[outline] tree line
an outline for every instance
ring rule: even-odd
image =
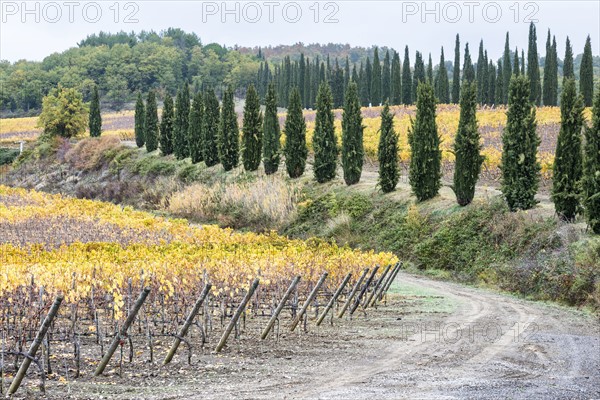
[[[126,33],[92,35],[81,41],[78,47],[48,56],[41,62],[0,62],[0,111],[13,114],[40,111],[43,96],[59,85],[65,88],[76,88],[82,92],[86,102],[90,102],[95,86],[104,105],[117,110],[134,101],[138,91],[147,94],[150,89],[163,101],[166,93],[174,96],[178,88],[187,83],[194,93],[212,86],[220,99],[228,86],[232,86],[241,97],[250,83],[254,84],[264,105],[269,82],[274,82],[278,96],[278,106],[286,107],[292,87],[298,87],[303,107],[315,108],[319,85],[325,80],[330,84],[335,108],[341,107],[345,101],[345,89],[350,79],[357,83],[360,103],[364,106],[382,104],[388,99],[391,105],[415,103],[418,83],[426,80],[433,86],[436,97],[443,103],[459,103],[461,82],[466,79],[478,81],[478,103],[483,104],[507,104],[509,78],[515,72],[527,74],[535,90],[536,104],[557,105],[561,75],[575,77],[585,97],[584,103],[591,106],[591,88],[594,83],[594,68],[600,68],[600,57],[593,57],[589,37],[582,55],[575,57],[568,38],[563,58],[559,59],[556,41],[548,32],[544,57],[538,56],[536,31],[532,24],[527,51],[511,48],[508,33],[503,56],[496,61],[492,60],[481,41],[477,59],[471,54],[468,44],[463,45],[457,34],[453,62],[441,48],[439,61],[418,51],[412,54],[406,46],[402,54],[393,49],[375,47],[368,49],[337,45],[315,46],[298,44],[276,52],[238,48],[227,48],[216,43],[202,44],[198,35],[171,28],[159,33],[154,32]]]

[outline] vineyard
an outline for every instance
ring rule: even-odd
[[[227,342],[242,337],[250,338],[245,343],[250,346],[260,341],[277,339],[282,331],[307,330],[313,325],[352,315],[385,300],[385,295],[400,267],[397,259],[389,253],[362,252],[317,240],[306,241],[292,240],[273,234],[238,233],[213,226],[191,227],[187,221],[160,218],[126,207],[0,186],[0,288],[1,390],[15,393],[32,362],[27,378],[39,377],[42,391],[46,377],[61,380],[102,374],[107,366],[112,374],[126,375],[134,358],[146,361],[150,367],[170,363],[181,344],[180,354],[190,362],[193,354],[223,350]],[[168,346],[158,346],[158,342],[169,342]]]
[[[500,174],[499,168],[502,152],[502,134],[506,121],[506,108],[502,107],[491,108],[487,107],[478,109],[479,130],[482,138],[482,154],[486,157],[481,177],[486,181],[498,181]],[[560,126],[560,109],[556,107],[539,107],[537,111],[538,134],[541,138],[538,159],[542,167],[542,177],[546,179],[551,178],[556,142]],[[459,105],[438,105],[437,122],[446,175],[452,175],[454,156],[452,149],[459,118]],[[33,141],[39,136],[40,130],[36,126],[37,118],[21,118],[19,119],[3,119],[0,131],[0,144],[7,144],[19,141]],[[376,160],[379,137],[380,117],[381,107],[363,108],[364,142],[366,157],[370,160]],[[405,166],[410,158],[410,150],[407,137],[411,119],[415,116],[415,106],[393,106],[390,111],[395,115],[395,128],[399,135],[399,152],[400,160]],[[124,140],[133,140],[133,112],[107,113],[103,118],[103,136],[114,136]],[[312,145],[312,138],[316,111],[304,111],[307,122],[307,140],[310,148]],[[335,125],[339,143],[341,139],[341,110],[335,110]],[[279,118],[282,126],[286,115],[282,113]],[[585,113],[586,120],[590,120],[590,108]]]

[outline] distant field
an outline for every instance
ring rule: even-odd
[[[481,108],[478,112],[479,129],[482,137],[483,154],[486,158],[483,174],[489,179],[495,180],[498,176],[502,150],[501,135],[506,122],[506,108]],[[542,140],[538,157],[542,166],[542,173],[546,178],[550,176],[557,136],[560,128],[560,109],[556,107],[542,107],[537,109],[538,133]],[[437,116],[438,127],[442,140],[443,159],[447,168],[452,168],[454,157],[451,151],[459,117],[459,107],[455,105],[439,105]],[[36,127],[37,117],[0,120],[0,144],[11,144],[22,140],[27,141],[34,141],[42,131]],[[134,111],[103,114],[103,135],[113,135],[125,140],[133,140]],[[371,161],[376,161],[379,136],[379,115],[382,107],[363,108],[365,130],[364,135],[366,157]],[[396,106],[391,109],[395,116],[395,127],[400,137],[400,157],[403,162],[408,161],[410,155],[407,137],[411,117],[415,116],[415,107]],[[308,142],[311,146],[316,111],[305,111],[308,129]],[[341,110],[335,110],[338,139],[341,135]],[[283,127],[285,114],[281,113],[280,120]],[[588,108],[585,118],[589,119],[590,111]]]

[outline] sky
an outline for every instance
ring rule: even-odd
[[[443,45],[447,61],[452,59],[456,32],[460,34],[462,46],[468,41],[476,59],[477,48],[482,38],[491,58],[497,59],[502,55],[506,31],[510,33],[510,48],[527,49],[528,26],[531,21],[537,25],[538,51],[544,56],[547,30],[556,36],[560,59],[564,53],[564,42],[568,34],[576,55],[582,52],[587,34],[591,37],[593,55],[600,55],[600,0],[582,1],[391,1],[356,0],[334,1],[160,1],[156,0],[136,1],[14,1],[0,0],[0,59],[14,62],[21,59],[40,61],[53,52],[61,52],[75,45],[87,35],[101,31],[115,32],[120,31],[162,30],[172,26],[196,33],[204,44],[215,42],[229,46],[262,46],[298,43],[347,43],[354,46],[387,46],[403,52],[404,46],[408,45],[412,54],[416,49],[437,59]]]

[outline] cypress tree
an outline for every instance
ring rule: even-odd
[[[521,55],[521,60],[520,58],[521,64],[521,69],[520,73],[521,75],[525,75],[526,74],[525,65],[525,60],[524,51],[522,48]]]
[[[197,163],[203,161],[203,118],[204,110],[202,93],[198,92],[195,97],[192,105],[190,109],[188,135],[189,151],[192,163]]]
[[[501,104],[508,104],[508,91],[511,78],[513,72],[511,68],[512,64],[511,63],[510,51],[509,42],[509,34],[507,31],[506,35],[505,46],[503,57],[502,86],[502,100]]]
[[[585,129],[584,164],[584,173],[582,181],[583,195],[583,201],[585,208],[586,218],[589,226],[594,233],[600,234],[600,90],[595,94],[591,125]]]
[[[496,93],[497,87],[496,72],[496,68],[491,60],[487,69],[487,79],[488,77],[486,88],[486,104],[492,105],[495,104]]]
[[[287,171],[290,178],[297,178],[303,175],[305,168],[308,151],[306,143],[306,123],[303,116],[299,92],[297,88],[293,88],[290,95],[287,117],[285,123],[285,133],[286,137],[284,150],[286,166]]]
[[[260,165],[262,145],[262,114],[260,110],[260,104],[257,92],[252,83],[247,90],[243,116],[242,139],[242,158],[245,171],[256,171]]]
[[[304,104],[306,104],[305,100],[305,88],[304,84],[305,74],[305,68],[306,70],[304,54],[302,52],[300,55],[299,65],[298,76],[298,80],[296,80],[299,90],[303,105]],[[337,60],[336,58],[336,62],[337,64]]]
[[[344,78],[342,70],[339,68],[338,63],[336,58],[335,68],[333,71],[333,75],[331,81],[331,85],[333,100],[333,104],[336,109],[342,107],[344,98]]]
[[[342,117],[342,163],[344,178],[347,185],[355,184],[359,182],[362,172],[364,155],[363,140],[363,133],[364,127],[362,124],[362,118],[356,85],[350,82]]]
[[[320,183],[328,182],[334,178],[336,174],[337,154],[337,142],[335,134],[334,121],[334,115],[332,109],[332,96],[328,83],[324,82],[320,85],[317,100],[317,108],[314,133],[313,137],[314,159],[314,173],[316,180]]]
[[[239,165],[239,130],[233,95],[233,89],[229,86],[224,93],[219,129],[219,139],[218,143],[219,157],[225,171],[229,171]]]
[[[496,84],[495,97],[495,104],[504,104],[504,66],[502,60],[499,60],[497,70]]]
[[[570,78],[575,78],[574,71],[573,53],[571,44],[570,43],[569,37],[567,37],[566,42],[566,46],[564,59],[563,66],[563,80]]]
[[[536,159],[540,139],[536,132],[536,112],[529,98],[530,84],[528,78],[524,76],[519,76],[511,79],[509,90],[509,99],[506,126],[502,138],[503,144],[502,163],[501,167],[502,173],[502,180],[501,189],[510,209],[514,211],[518,209],[526,210],[532,208],[536,203],[535,197],[538,187],[540,166]]]
[[[391,83],[391,98],[390,102],[394,105],[398,105],[402,103],[402,76],[400,60],[398,53],[394,51],[393,62],[392,60]]]
[[[456,195],[457,201],[460,206],[465,206],[471,203],[474,197],[475,189],[479,176],[484,158],[481,154],[481,149],[480,138],[476,116],[477,105],[476,92],[476,87],[474,83],[465,82],[461,89],[461,95],[459,123],[454,145],[454,150],[456,158],[453,185],[453,189]]]
[[[134,129],[136,145],[140,148],[144,146],[145,142],[144,134],[145,126],[144,119],[145,121],[145,109],[144,104],[141,93],[138,93],[135,110],[134,119]]]
[[[444,51],[443,46],[441,50],[440,62],[435,81],[436,85],[436,94],[441,104],[447,104],[450,102],[449,89],[449,84],[447,70],[445,64]]]
[[[96,85],[94,85],[90,107],[89,112],[89,129],[91,137],[99,137],[101,134],[102,122],[101,115],[99,98],[98,89]]]
[[[366,68],[365,66],[366,78],[366,82],[368,94],[367,97],[368,101],[367,102],[367,106],[373,102],[372,99],[372,92],[371,94],[372,86],[372,74],[373,76],[371,63],[369,57],[367,57]]]
[[[150,90],[147,98],[146,105],[145,128],[144,132],[145,142],[146,148],[148,152],[152,152],[156,150],[158,146],[158,137],[159,133],[157,105],[154,91]]]
[[[403,62],[402,75],[402,81],[401,85],[402,93],[402,103],[406,105],[412,104],[412,78],[410,65],[409,54],[409,50],[407,45],[405,48],[405,53]]]
[[[468,42],[465,47],[465,52],[463,66],[463,81],[470,82],[474,82],[475,80],[475,72],[471,59]]]
[[[452,96],[452,101],[454,104],[458,104],[460,95],[460,43],[459,36],[457,33],[455,44],[455,55],[453,71]]]
[[[429,53],[428,63],[427,68],[427,82],[433,86],[433,79],[434,81],[433,74],[433,66],[432,62],[431,53]]]
[[[528,49],[527,72],[531,87],[530,90],[530,99],[534,104],[539,106],[541,101],[541,87],[539,65],[537,47],[537,37],[535,25],[531,22],[529,32],[529,45]]]
[[[485,96],[484,89],[487,79],[485,72],[487,65],[484,58],[484,53],[483,40],[480,41],[476,73],[477,85],[477,101],[480,105],[485,103]]]
[[[584,103],[586,107],[591,107],[593,102],[593,86],[594,82],[593,71],[593,62],[590,36],[588,35],[585,43],[583,55],[580,68],[580,91],[583,96]]]
[[[360,75],[360,94],[361,102],[362,106],[367,107],[369,106],[369,95],[370,89],[368,81],[366,72],[363,67],[361,62]]]
[[[422,57],[421,53],[417,51],[416,54],[413,78],[412,90],[411,95],[412,99],[416,99],[417,93],[418,84],[426,81],[426,75],[425,68]]]
[[[175,107],[174,136],[173,145],[174,143],[174,153],[177,159],[183,159],[190,156],[188,138],[190,106],[189,93],[189,88],[187,84],[185,84],[178,93],[176,100]]]
[[[394,129],[393,122],[394,117],[390,112],[388,103],[386,102],[381,114],[381,119],[380,136],[378,150],[379,172],[379,185],[384,193],[388,193],[394,191],[399,180],[398,161],[398,137]]]
[[[514,76],[518,76],[520,75],[519,60],[518,53],[518,49],[515,49],[514,61],[513,70],[513,74]],[[510,89],[510,82],[509,84],[509,91]]]
[[[378,52],[378,48],[375,48],[374,55],[372,70],[371,95],[371,101],[373,106],[377,106],[381,104],[382,84],[382,74],[380,62]]]
[[[160,135],[159,139],[161,152],[165,156],[173,153],[173,135],[174,113],[173,98],[166,92],[163,104],[163,109],[161,117],[160,128]]]
[[[209,89],[204,96],[205,98],[204,103],[205,109],[203,121],[203,158],[207,167],[211,167],[219,163],[218,142],[219,133],[220,115],[219,101],[218,100],[213,89]]]
[[[384,59],[382,71],[382,102],[390,101],[391,97],[391,63],[389,51],[387,49]]]
[[[418,88],[417,97],[417,107],[415,120],[411,120],[411,125],[408,135],[408,139],[411,149],[411,158],[409,172],[409,181],[413,192],[419,201],[424,201],[432,198],[436,196],[441,186],[441,160],[440,139],[438,133],[436,121],[436,102],[432,87],[426,83],[421,83]]]
[[[543,101],[544,105],[552,106],[556,106],[558,102],[558,64],[556,42],[555,37],[550,43],[550,31],[548,31],[548,37],[546,47],[546,53],[547,53],[544,67],[543,90]]]
[[[579,181],[582,175],[582,169],[581,134],[584,121],[583,112],[584,108],[582,96],[577,94],[576,87],[574,79],[567,79],[561,97],[561,125],[557,141],[553,171],[553,178],[552,199],[555,204],[555,210],[559,217],[572,223],[580,207]]]
[[[266,106],[263,124],[263,163],[266,175],[269,175],[277,172],[280,161],[280,130],[279,119],[277,113],[277,104],[275,88],[273,83],[270,83],[268,88],[266,98]]]

